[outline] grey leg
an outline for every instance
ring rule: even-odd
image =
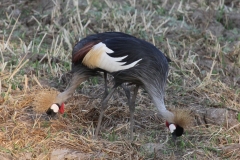
[[[139,87],[137,84],[135,88],[134,87],[134,92],[131,100],[129,105],[130,115],[130,140],[133,141],[133,132],[134,118],[135,104],[135,102],[137,94]]]
[[[104,83],[105,88],[104,95],[103,94],[103,99],[105,99],[107,97],[108,93],[107,80],[107,72],[104,72],[104,81],[105,85]]]
[[[128,105],[130,105],[130,92],[129,88],[127,88],[123,83],[121,86],[124,90],[128,101]]]
[[[97,138],[100,128],[102,120],[104,113],[104,112],[107,108],[107,103],[109,99],[110,99],[117,87],[118,86],[114,86],[106,97],[106,98],[103,99],[101,109],[100,116],[99,116],[97,128],[95,134],[95,138]]]

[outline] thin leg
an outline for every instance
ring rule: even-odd
[[[107,107],[107,103],[109,99],[110,99],[117,87],[118,86],[114,86],[106,97],[102,102],[101,110],[100,115],[98,121],[97,129],[96,130],[95,134],[95,138],[97,138],[100,128],[102,120],[104,114],[104,110],[105,111]]]
[[[103,100],[107,97],[108,93],[107,80],[107,72],[104,72],[104,81],[105,85],[104,83],[105,89],[103,97]]]
[[[134,118],[135,104],[135,102],[137,94],[139,87],[137,84],[136,87],[135,86],[133,96],[132,98],[129,105],[130,115],[130,140],[133,141],[133,132]]]
[[[128,105],[130,105],[130,92],[129,88],[127,88],[123,83],[121,86],[124,90],[128,101]]]

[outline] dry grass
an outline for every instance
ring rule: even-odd
[[[68,0],[62,3],[58,1],[26,1],[15,2],[7,1],[1,2],[0,25],[3,29],[0,33],[0,139],[0,156],[10,159],[17,159],[21,157],[27,159],[48,159],[52,157],[52,152],[58,148],[69,149],[83,154],[84,159],[224,159],[239,159],[239,122],[233,125],[222,125],[198,123],[196,108],[207,109],[226,109],[234,113],[233,119],[239,117],[240,105],[240,72],[239,39],[240,31],[237,23],[231,19],[231,14],[239,15],[239,9],[240,5],[238,1],[189,1],[168,0],[164,1],[137,1],[133,0],[119,1],[84,1]],[[51,119],[44,112],[57,92],[64,90],[70,77],[67,73],[70,69],[71,53],[74,43],[86,35],[106,31],[120,31],[128,33],[153,43],[172,59],[166,94],[166,105],[173,110],[178,108],[190,110],[193,120],[193,126],[188,129],[183,137],[179,138],[174,145],[170,139],[170,135],[145,91],[140,90],[138,94],[135,118],[135,139],[133,143],[128,142],[129,124],[129,112],[124,94],[120,88],[109,102],[109,108],[105,114],[99,140],[92,139],[99,114],[98,109],[104,89],[101,77],[93,78],[81,85],[73,96],[66,104],[66,113]],[[144,150],[146,143],[156,144],[160,146],[155,153]],[[44,96],[51,94],[45,104],[38,105]],[[109,77],[109,85],[111,85],[111,77]]]

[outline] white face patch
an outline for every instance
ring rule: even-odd
[[[170,124],[169,127],[170,132],[172,133],[176,130],[176,126],[174,124]]]
[[[58,105],[57,104],[53,104],[50,108],[51,109],[55,112],[53,113],[58,113],[59,109]]]

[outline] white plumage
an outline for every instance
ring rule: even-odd
[[[128,56],[118,57],[112,57],[108,55],[114,53],[114,51],[108,48],[104,43],[100,42],[92,47],[92,48],[86,55],[83,60],[83,64],[91,68],[99,68],[105,70],[109,72],[115,72],[128,69],[134,67],[141,59],[138,60],[131,63],[127,65],[123,65],[127,63],[125,62],[118,62],[121,61]]]

